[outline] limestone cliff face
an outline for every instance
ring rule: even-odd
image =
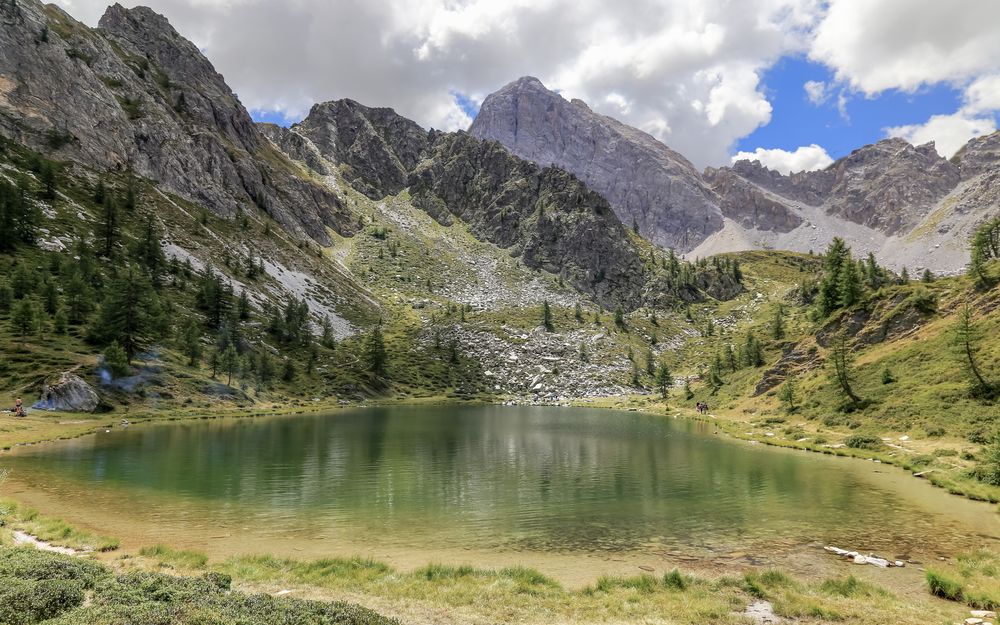
[[[545,166],[553,164],[573,173],[592,189],[604,196],[622,221],[627,225],[638,224],[641,233],[656,244],[686,251],[723,226],[723,217],[715,194],[686,159],[646,133],[594,112],[579,100],[567,101],[534,78],[527,76],[509,84],[486,98],[469,132],[478,138],[497,141],[517,156]]]
[[[96,30],[83,25],[55,7],[32,0],[20,0],[13,5],[4,3],[0,34],[0,131],[3,135],[56,156],[101,169],[132,169],[139,175],[158,181],[162,188],[202,204],[224,217],[250,210],[265,210],[293,234],[328,243],[327,227],[349,235],[356,224],[330,190],[306,178],[260,131],[223,79],[194,45],[179,35],[163,17],[146,8],[126,9],[116,4],[108,9]]]

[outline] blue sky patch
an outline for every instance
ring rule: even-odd
[[[791,151],[801,146],[817,144],[825,148],[833,159],[841,158],[857,148],[885,138],[885,128],[913,124],[923,124],[934,114],[952,114],[961,107],[962,92],[948,85],[940,84],[910,93],[891,90],[870,98],[832,83],[833,73],[824,66],[800,57],[787,57],[780,60],[766,72],[762,79],[763,90],[773,109],[771,121],[737,142],[736,150],[752,151],[756,148],[779,148]],[[827,84],[826,99],[818,105],[810,101],[803,87],[808,80]],[[845,101],[840,105],[841,96]]]

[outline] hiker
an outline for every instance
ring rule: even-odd
[[[14,416],[17,417],[25,417],[26,415],[24,410],[23,403],[21,398],[17,398],[15,401]]]

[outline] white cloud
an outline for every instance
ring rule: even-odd
[[[1000,110],[1000,73],[979,77],[966,88],[963,110],[972,114]]]
[[[992,0],[831,0],[827,12],[817,28],[809,56],[832,67],[838,79],[869,95],[893,88],[912,91],[923,85],[947,82],[959,84],[998,67],[1000,60],[1000,38],[997,34],[997,25],[1000,21],[1000,3]]]
[[[949,115],[934,115],[925,123],[886,128],[886,135],[903,138],[917,146],[934,140],[937,153],[946,158],[950,158],[966,143],[972,138],[994,132],[996,128],[995,120],[987,117],[968,117],[962,112]]]
[[[804,83],[803,87],[807,98],[811,103],[818,106],[824,103],[829,98],[829,94],[826,83],[822,81],[817,81],[811,80]]]
[[[815,144],[807,146],[799,146],[794,152],[781,149],[768,149],[758,148],[753,152],[739,152],[731,158],[733,163],[742,160],[758,161],[770,169],[786,174],[803,171],[811,171],[825,168],[834,162],[824,148]]]
[[[760,74],[785,54],[805,51],[807,34],[817,20],[822,0],[743,0],[736,11],[730,0],[636,0],[616,4],[598,0],[420,0],[140,0],[168,17],[179,32],[200,46],[249,108],[303,114],[313,102],[348,97],[373,106],[390,106],[426,127],[455,128],[468,121],[454,103],[453,91],[478,99],[523,75],[533,75],[568,98],[581,98],[597,110],[653,133],[700,166],[727,162],[730,146],[770,119],[772,109],[760,85]],[[109,0],[56,0],[75,15],[94,25]]]

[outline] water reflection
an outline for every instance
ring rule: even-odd
[[[558,551],[705,550],[772,549],[815,541],[906,553],[931,537],[943,550],[968,540],[970,528],[948,512],[944,493],[902,492],[878,479],[867,464],[752,447],[705,434],[697,424],[651,416],[580,409],[485,407],[392,407],[314,416],[185,422],[140,427],[28,450],[10,458],[18,479],[69,497],[85,493],[92,501],[140,507],[128,512],[165,523],[192,522],[253,525],[277,532],[337,533],[351,538],[403,545]]]

